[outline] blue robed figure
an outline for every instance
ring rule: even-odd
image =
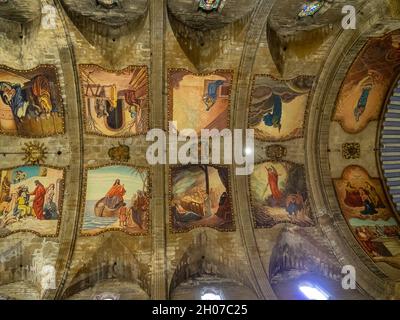
[[[206,105],[206,109],[208,112],[213,105],[214,105],[217,100],[218,96],[218,89],[223,85],[225,81],[221,80],[217,80],[209,83],[208,82],[207,93],[203,98],[203,100]]]
[[[360,97],[357,105],[354,110],[354,115],[357,122],[358,122],[361,116],[365,111],[370,93],[371,89],[370,87],[365,87],[367,88],[363,88],[362,93]]]
[[[273,113],[269,112],[263,116],[263,121],[266,126],[275,127],[277,127],[280,132],[281,127],[282,109],[282,99],[280,96],[273,94],[273,105],[272,112]]]
[[[6,82],[0,82],[0,96],[3,102],[10,107],[15,118],[19,119],[25,116],[28,105],[26,94],[22,89],[21,85],[17,84],[13,84]]]

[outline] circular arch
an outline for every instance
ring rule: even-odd
[[[342,215],[336,196],[330,172],[328,143],[331,118],[336,104],[336,99],[347,71],[367,41],[369,36],[377,36],[399,27],[399,25],[394,24],[382,29],[384,10],[372,9],[376,6],[387,7],[386,1],[372,2],[367,3],[363,9],[363,14],[359,13],[358,28],[353,31],[341,30],[332,49],[321,70],[317,85],[313,93],[307,121],[306,140],[306,148],[307,152],[306,167],[308,172],[309,186],[313,196],[311,204],[319,225],[332,245],[334,253],[342,265],[353,265],[358,270],[357,277],[358,285],[370,295],[379,299],[386,298],[393,294],[394,286],[362,249],[355,239]],[[381,27],[377,32],[376,25]]]

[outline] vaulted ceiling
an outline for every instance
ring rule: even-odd
[[[221,0],[218,8],[208,11],[192,0],[79,0],[43,0],[31,1],[9,0],[0,2],[0,197],[0,297],[17,299],[198,299],[205,289],[219,290],[226,299],[297,299],[296,288],[301,281],[319,282],[336,299],[400,299],[400,255],[398,199],[398,155],[397,124],[400,107],[399,79],[400,65],[400,3],[395,0],[326,0],[319,12],[311,16],[298,17],[305,0]],[[199,218],[199,222],[180,221],[174,213],[179,202],[189,212],[199,210],[184,199],[205,168],[148,164],[146,153],[152,142],[146,141],[147,130],[154,128],[168,130],[168,121],[178,119],[183,127],[255,129],[255,170],[250,176],[235,175],[236,164],[207,168],[207,191],[213,217]],[[132,177],[132,188],[143,189],[132,201],[133,228],[123,210],[114,221],[90,219],[93,206],[100,211],[102,190],[121,177]],[[342,290],[342,267],[351,265],[356,269],[357,290]],[[344,5],[355,7],[356,29],[343,29]],[[214,101],[209,84],[219,82]],[[207,106],[207,111],[195,109],[197,99]],[[34,180],[40,180],[45,191],[41,194]],[[53,284],[45,285],[54,270]],[[122,198],[130,203],[132,193]],[[130,181],[124,186],[130,192]]]

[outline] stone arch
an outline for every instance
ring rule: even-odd
[[[24,38],[33,36],[38,30],[41,24],[42,10],[41,0],[33,0],[28,3],[24,1],[8,1],[0,4],[1,9],[0,12],[0,32],[4,32],[8,38],[18,43],[24,43]]]
[[[281,272],[296,270],[303,270],[306,272],[311,272],[316,273],[334,280],[341,278],[341,269],[333,254],[329,254],[330,249],[322,244],[323,240],[312,236],[309,232],[303,229],[294,227],[286,227],[281,232],[274,247],[270,260],[269,269],[269,277],[271,281]]]
[[[176,266],[175,270],[172,276],[169,287],[169,296],[171,296],[176,288],[181,284],[185,283],[190,280],[195,280],[204,277],[212,279],[229,279],[233,282],[247,287],[249,290],[253,291],[255,297],[257,296],[254,292],[253,286],[250,281],[250,277],[246,273],[239,265],[234,265],[223,256],[223,248],[215,242],[211,233],[212,232],[202,231],[194,237],[191,244],[187,247]]]
[[[62,298],[64,299],[72,296],[77,293],[94,286],[103,281],[110,280],[115,280],[132,283],[136,285],[149,295],[150,289],[150,281],[149,276],[145,270],[147,269],[137,258],[133,252],[119,241],[112,238],[109,238],[101,244],[86,262],[82,264],[70,281],[63,292]]]
[[[373,10],[374,5],[380,5],[385,8],[387,4],[383,1],[379,3],[367,3],[363,9],[364,14],[358,20],[358,28],[353,31],[343,30],[339,32],[337,39],[325,63],[322,67],[318,82],[313,94],[307,121],[306,144],[307,155],[306,167],[309,175],[307,179],[318,183],[309,183],[313,197],[312,206],[318,220],[319,225],[330,242],[336,257],[342,265],[349,264],[357,268],[358,274],[357,282],[369,295],[378,298],[386,298],[394,293],[394,286],[363,251],[359,246],[343,218],[335,193],[329,167],[329,151],[328,147],[330,123],[333,111],[336,105],[335,101],[346,72],[366,42],[369,36],[378,36],[398,27],[398,23],[386,24],[383,17],[384,12]]]
[[[218,10],[207,12],[199,8],[199,4],[195,1],[177,0],[168,0],[167,4],[169,20],[173,31],[181,47],[189,59],[199,71],[204,71],[208,63],[212,62],[223,53],[224,49],[228,48],[231,41],[242,36],[242,32],[248,23],[258,1],[252,0],[239,0],[221,1]]]
[[[70,18],[79,30],[90,43],[98,45],[110,45],[125,34],[132,34],[137,37],[144,24],[148,9],[148,0],[133,1],[114,0],[110,3],[102,0],[93,1],[83,0],[85,1],[75,0],[61,0],[62,5]]]
[[[341,266],[326,242],[322,233],[317,230],[308,230],[297,227],[287,227],[281,230],[271,255],[269,267],[269,278],[274,289],[279,299],[304,299],[299,289],[300,286],[306,284],[315,285],[321,288],[329,295],[329,299],[339,300],[366,299],[370,298],[360,287],[355,290],[345,290],[342,285],[343,274]]]
[[[11,240],[7,249],[1,253],[0,266],[0,271],[2,274],[0,285],[3,289],[9,287],[13,293],[14,284],[17,289],[18,283],[23,285],[27,292],[35,291],[38,299],[45,296],[47,291],[56,288],[56,273],[55,266],[58,253],[58,246],[56,242],[38,239],[40,241],[33,239],[32,244],[28,244],[27,237],[23,237],[24,240],[16,239]],[[14,292],[19,298],[23,298],[24,290],[20,292]],[[32,239],[35,236],[29,235]]]

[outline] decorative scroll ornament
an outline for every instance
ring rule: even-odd
[[[43,143],[40,143],[36,141],[34,142],[28,142],[24,144],[26,146],[21,149],[25,152],[25,158],[24,156],[23,161],[27,164],[35,165],[40,164],[44,164],[47,157],[46,155],[47,153],[47,149],[44,145]]]
[[[298,17],[301,18],[309,16],[314,16],[323,6],[325,2],[324,0],[316,0],[314,1],[308,1],[307,3],[303,4],[302,9],[298,14]]]
[[[342,155],[344,159],[356,159],[360,158],[360,144],[358,143],[344,143],[342,146]]]
[[[127,162],[130,158],[129,152],[130,150],[128,146],[119,144],[119,146],[115,147],[109,149],[108,154],[110,158],[112,161],[116,161]]]
[[[220,11],[223,9],[226,0],[196,0],[198,3],[198,8],[206,12],[219,11]]]
[[[278,145],[272,145],[267,147],[267,152],[266,150],[267,156],[268,158],[275,161],[277,160],[281,160],[283,158],[287,155],[287,150],[284,146]]]

